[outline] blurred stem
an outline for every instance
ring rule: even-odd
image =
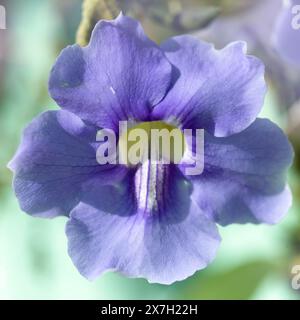
[[[82,17],[80,25],[77,32],[76,41],[80,46],[86,46],[89,42],[92,31],[97,22],[102,19],[107,19],[105,20],[114,19],[118,15],[120,11],[117,4],[117,0],[83,0],[82,11]]]

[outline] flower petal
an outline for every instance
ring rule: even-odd
[[[248,47],[248,51],[253,53],[258,56],[262,60],[266,67],[266,72],[269,78],[276,87],[276,92],[282,107],[288,108],[293,105],[296,101],[300,99],[300,89],[299,85],[300,79],[300,74],[296,67],[288,63],[281,58],[274,49],[274,43],[271,42],[278,17],[282,11],[283,0],[257,0],[255,1],[249,1],[248,5],[243,10],[239,10],[226,15],[221,15],[212,22],[208,27],[203,29],[196,33],[197,37],[206,41],[214,43],[216,47],[221,48],[231,42],[241,40],[246,42]]]
[[[266,90],[263,65],[257,58],[245,55],[246,48],[244,42],[236,42],[229,45],[222,50],[218,51],[211,45],[190,36],[179,36],[169,40],[162,45],[170,62],[178,69],[178,79],[166,97],[154,110],[153,118],[164,118],[170,120],[174,118],[186,128],[192,128],[195,121],[201,128],[216,136],[227,136],[241,131],[247,127],[254,121],[262,107]]]
[[[233,223],[257,223],[261,222],[271,224],[277,223],[287,212],[291,204],[291,194],[289,189],[286,185],[286,173],[292,162],[293,154],[292,148],[283,132],[274,124],[270,121],[265,119],[257,119],[251,126],[241,133],[225,138],[216,138],[206,134],[205,139],[205,168],[203,174],[192,178],[194,186],[193,198],[201,209],[221,225],[225,225]]]
[[[177,168],[172,168],[167,183],[170,187],[163,211],[150,213],[137,205],[142,200],[135,198],[131,188],[133,184],[131,178],[125,179],[121,186],[102,187],[97,189],[98,195],[92,199],[99,199],[97,204],[80,203],[73,211],[66,230],[69,241],[69,253],[74,263],[82,275],[90,279],[94,279],[105,271],[112,269],[130,277],[140,277],[145,278],[150,282],[169,284],[175,281],[182,280],[208,265],[215,256],[220,240],[215,224],[206,218],[201,212],[195,203],[190,200],[190,188]]]
[[[124,168],[120,166],[117,167],[109,165],[100,166],[96,160],[95,140],[97,131],[94,127],[85,125],[78,117],[71,113],[66,111],[50,111],[42,114],[32,121],[32,123],[25,129],[22,142],[14,158],[9,165],[10,169],[14,172],[14,188],[21,207],[24,211],[35,216],[48,217],[54,217],[58,215],[68,215],[72,208],[79,202],[82,192],[88,192],[88,190],[82,190],[82,183],[90,179],[107,180],[108,178],[112,180],[120,178]]]
[[[138,22],[128,17],[121,15],[114,21],[100,21],[94,29],[89,46],[82,48],[76,45],[64,49],[55,64],[51,73],[49,84],[50,94],[59,106],[75,113],[83,119],[101,127],[118,129],[118,121],[131,119],[138,120],[146,120],[152,107],[158,103],[165,95],[170,84],[172,67],[159,47],[153,42],[147,38]]]

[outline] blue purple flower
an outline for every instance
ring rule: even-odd
[[[282,18],[287,15],[286,7],[283,6],[283,0],[258,0],[250,2],[244,9],[232,12],[231,14],[223,14],[216,18],[208,27],[197,32],[197,36],[201,39],[214,43],[217,47],[222,47],[228,43],[233,41],[242,40],[247,42],[249,52],[262,59],[266,67],[266,73],[268,77],[275,86],[280,104],[285,110],[299,102],[300,96],[299,80],[300,81],[299,65],[292,64],[290,59],[282,59],[283,53],[293,47],[295,49],[294,56],[300,49],[298,45],[299,42],[294,41],[289,31],[295,36],[295,32],[288,27],[292,25],[292,20]],[[284,38],[285,44],[278,38]],[[245,2],[244,0],[239,2]]]
[[[300,0],[285,0],[285,5],[282,10],[278,18],[278,19],[274,35],[275,45],[279,53],[289,62],[295,65],[300,66]]]
[[[68,217],[67,232],[70,256],[81,274],[92,280],[107,270],[115,270],[131,277],[143,277],[149,281],[167,284],[184,279],[208,265],[215,257],[220,241],[216,224],[225,225],[233,223],[277,223],[286,213],[291,203],[291,195],[286,183],[286,173],[292,161],[292,149],[283,132],[269,120],[256,118],[262,107],[266,90],[263,65],[257,58],[246,55],[245,43],[239,42],[232,43],[218,51],[211,45],[189,36],[171,38],[159,46],[147,38],[138,22],[121,14],[115,21],[99,21],[94,30],[88,47],[70,46],[63,50],[52,69],[49,84],[50,94],[62,109],[41,114],[25,129],[20,147],[10,165],[14,175],[14,188],[22,210],[34,216],[49,218],[63,215]],[[96,136],[99,129],[108,128],[118,133],[118,122],[130,120],[139,123],[157,121],[168,123],[175,119],[181,129],[205,129],[204,170],[201,175],[185,176],[182,166],[157,164],[147,161],[135,167],[117,164],[98,165],[96,158],[97,143]]]

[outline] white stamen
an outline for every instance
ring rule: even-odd
[[[144,162],[138,170],[135,177],[135,188],[136,198],[138,202],[138,207],[145,212],[150,213],[157,211],[158,209],[160,199],[163,195],[164,171],[164,166],[156,163],[152,163],[148,160],[149,161]]]

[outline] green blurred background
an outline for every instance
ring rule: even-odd
[[[24,1],[10,0],[0,2],[6,8],[7,20],[7,30],[0,30],[0,235],[0,299],[238,299],[300,299],[300,293],[291,288],[291,269],[293,265],[300,264],[300,204],[299,173],[294,167],[290,172],[290,181],[294,195],[294,205],[283,222],[276,226],[235,225],[219,229],[223,239],[217,258],[207,269],[184,281],[170,286],[150,285],[144,280],[127,279],[119,274],[107,273],[94,282],[89,282],[78,273],[67,254],[67,244],[64,231],[66,218],[47,220],[33,218],[21,212],[11,187],[12,173],[5,167],[18,146],[23,128],[35,116],[42,111],[51,108],[57,108],[48,95],[47,88],[48,74],[60,50],[64,47],[75,42],[75,36],[81,17],[81,0],[30,0]],[[280,106],[272,87],[270,87],[263,115],[270,118],[284,128],[287,128],[287,116]],[[145,22],[146,31],[158,40],[170,31],[158,32],[156,23]]]

